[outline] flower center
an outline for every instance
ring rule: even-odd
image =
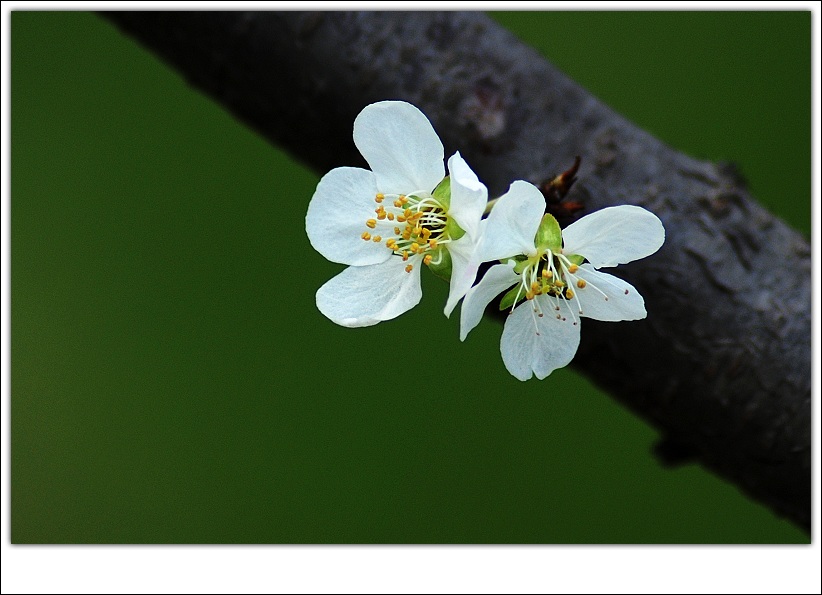
[[[375,218],[367,219],[365,224],[368,229],[360,235],[363,240],[383,244],[396,255],[407,261],[416,256],[421,257],[424,265],[439,264],[442,260],[442,246],[452,241],[448,228],[449,218],[445,208],[436,198],[426,193],[417,193],[409,195],[378,193],[375,197]],[[410,274],[414,265],[409,263],[405,270]]]
[[[522,297],[529,301],[535,313],[540,317],[544,316],[543,307],[546,301],[554,308],[556,319],[565,320],[562,306],[565,305],[573,320],[573,325],[577,324],[575,310],[580,315],[584,314],[577,292],[592,291],[599,293],[608,301],[608,295],[598,287],[577,274],[580,267],[567,256],[561,253],[555,253],[547,248],[517,265],[521,270],[520,281],[516,287],[512,310]],[[533,298],[542,295],[548,298],[541,303]]]

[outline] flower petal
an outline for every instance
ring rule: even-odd
[[[366,106],[355,119],[353,134],[355,145],[369,164],[377,179],[377,186],[382,193],[409,194],[418,191],[430,193],[445,176],[443,145],[426,116],[413,105],[398,101],[383,101]]]
[[[578,348],[580,337],[580,321],[573,317],[566,307],[558,313],[547,296],[537,296],[536,300],[544,315],[540,318],[532,302],[527,301],[516,307],[505,323],[500,345],[501,354],[507,370],[518,379],[524,381],[530,379],[533,373],[539,379],[543,379],[556,369],[566,366],[573,358]]]
[[[479,266],[479,262],[476,255],[476,244],[468,234],[459,239],[447,244],[452,266],[449,295],[444,310],[446,317],[450,317],[451,313],[458,303],[467,293],[475,281]]]
[[[540,191],[533,185],[523,181],[515,181],[511,185],[507,193],[500,197],[492,209],[484,225],[480,250],[481,262],[503,259],[521,254],[530,255],[535,252],[535,236],[545,209],[544,199]]]
[[[419,302],[422,294],[419,273],[421,258],[412,259],[405,263],[400,257],[394,257],[383,263],[360,267],[349,267],[328,281],[317,291],[316,298],[317,307],[326,316],[337,324],[348,327],[370,326],[386,320],[392,319],[409,310]],[[409,263],[415,265],[410,274],[404,270]]]
[[[521,277],[513,272],[514,260],[507,263],[495,265],[488,270],[479,283],[468,291],[462,304],[460,326],[460,340],[464,341],[468,334],[480,321],[486,307],[497,295],[515,285]]]
[[[572,300],[571,304],[582,310],[581,316],[603,321],[617,321],[638,320],[646,317],[646,311],[644,305],[644,300],[637,290],[630,284],[612,275],[595,270],[590,264],[583,264],[575,275],[568,275],[573,279],[578,276],[586,282],[585,288],[573,287],[579,302]]]
[[[306,231],[312,246],[328,260],[344,264],[361,266],[383,262],[389,258],[391,251],[381,244],[362,240],[361,235],[364,231],[371,231],[366,226],[366,220],[374,217],[375,196],[377,192],[375,178],[372,172],[360,168],[342,167],[331,170],[321,179],[310,202],[306,217]]]
[[[449,215],[453,216],[459,226],[469,235],[476,240],[478,235],[478,227],[487,203],[487,188],[480,182],[475,174],[461,156],[458,151],[448,160],[448,169],[451,179],[451,195],[450,206],[448,210]]]
[[[657,216],[643,208],[629,205],[623,205],[603,209],[588,215],[573,223],[563,230],[564,247],[562,253],[583,255],[595,268],[615,266],[643,258],[657,251],[664,244],[665,232],[662,223]]]

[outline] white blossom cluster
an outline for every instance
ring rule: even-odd
[[[552,215],[545,213],[545,202],[541,191],[526,181],[514,181],[506,194],[489,203],[488,192],[458,152],[449,158],[446,176],[443,145],[426,116],[414,106],[400,101],[384,101],[367,106],[354,121],[354,142],[372,170],[349,167],[335,168],[321,179],[309,205],[305,228],[312,246],[330,261],[350,266],[319,288],[316,298],[318,309],[333,322],[348,327],[370,326],[394,318],[414,307],[421,299],[420,271],[425,266],[451,283],[444,311],[447,317],[462,299],[460,333],[462,341],[479,322],[488,303],[504,293],[499,306],[509,312],[501,338],[501,354],[507,370],[518,379],[543,378],[572,361],[580,341],[580,322],[583,317],[606,321],[638,320],[646,316],[643,297],[628,282],[598,270],[650,256],[663,245],[665,234],[661,221],[646,209],[627,205],[603,209],[583,217],[562,230]],[[494,262],[478,283],[474,285],[481,263]]]

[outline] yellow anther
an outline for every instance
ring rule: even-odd
[[[393,238],[389,238],[385,243],[388,248],[392,249],[392,250],[396,248],[396,242]]]
[[[412,264],[408,264],[405,268],[405,271],[408,273],[412,272],[413,266]]]
[[[421,235],[422,233],[422,228],[418,226],[413,229],[413,233],[417,235]]]
[[[407,261],[409,257],[409,254],[408,250],[403,250],[402,257],[403,261]]]
[[[387,216],[390,221],[393,221],[395,217],[395,216],[393,213],[389,212],[388,214],[387,212]]]
[[[426,265],[430,265],[430,264],[432,260],[432,256],[429,254],[424,257],[423,262]]]
[[[398,223],[399,222],[402,223],[406,221],[406,219],[403,215],[399,215],[396,219]]]
[[[565,293],[566,300],[567,299],[571,299],[574,297],[574,293],[571,289],[567,289]]]
[[[560,288],[565,286],[565,283],[561,280],[558,279],[554,281],[554,284],[555,286]]]
[[[541,275],[543,279],[547,279],[551,278],[552,274],[552,272],[548,269],[544,269],[541,271]]]
[[[437,246],[437,240],[435,239],[430,239],[428,242],[430,247],[434,250]],[[428,231],[427,229],[424,231]],[[427,235],[430,235],[430,231],[429,234]],[[424,236],[426,235],[424,234],[423,234]]]
[[[579,266],[575,264],[571,264],[571,265],[568,269],[569,272],[573,274],[574,273],[578,270]]]
[[[539,286],[538,282],[534,281],[531,285],[531,291],[536,293],[538,291],[539,287]]]
[[[410,247],[411,252],[416,253],[420,247],[418,243],[414,242],[413,242]]]
[[[410,231],[406,229],[402,234],[402,238],[406,240],[409,240],[411,235],[411,233]]]
[[[578,279],[577,283],[576,284],[578,288],[584,288],[587,284],[585,280],[583,279]]]
[[[408,219],[412,217],[412,212],[410,208],[406,208],[404,211],[403,215],[404,215],[406,219]]]
[[[385,197],[384,194],[380,193],[376,194],[375,201],[378,203],[384,202],[383,201]]]
[[[426,228],[425,227],[422,231],[422,235],[425,240],[427,241],[431,234],[431,230]]]
[[[379,205],[374,211],[379,214],[380,212],[384,212],[385,209],[384,208],[382,205]]]
[[[401,231],[399,227],[394,227],[394,232],[396,235],[400,235],[401,233]]]
[[[398,208],[402,206],[402,202],[401,201],[397,199],[398,200],[393,201],[393,205]]]
[[[362,239],[367,241],[371,239],[371,235],[370,233],[366,231],[367,232],[363,232],[361,236]]]
[[[381,236],[377,235],[376,235],[371,239],[376,243],[380,243],[382,240]]]
[[[534,298],[534,294],[530,291],[528,291],[525,296],[527,300],[533,300]]]
[[[376,226],[376,220],[374,219],[368,219],[366,222],[367,227],[374,229]]]
[[[404,205],[405,204],[409,201],[408,200],[405,195],[400,195],[399,198],[400,203]]]
[[[387,215],[385,211],[382,211],[377,214],[377,219],[379,220],[385,220]]]

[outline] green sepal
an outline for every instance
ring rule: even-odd
[[[431,263],[427,266],[433,274],[448,282],[450,282],[452,271],[452,262],[449,251],[442,247],[440,247],[430,253],[433,261],[441,260],[438,264]]]
[[[570,262],[579,266],[580,265],[585,261],[585,257],[575,254],[573,255],[566,255],[566,257]]]
[[[446,176],[433,191],[432,195],[440,204],[443,208],[447,211],[450,206],[451,192],[451,185],[450,176]]]
[[[546,213],[543,217],[537,232],[536,239],[537,248],[541,251],[547,249],[554,253],[559,253],[562,249],[562,238],[561,229],[556,219],[551,214]]]
[[[514,306],[517,300],[517,293],[521,291],[520,283],[518,283],[508,291],[503,297],[500,302],[499,306],[499,310],[502,311],[506,310]],[[524,295],[520,294],[520,300],[524,299]]]
[[[457,224],[453,217],[449,216],[447,220],[445,228],[445,232],[451,240],[457,240],[464,236],[466,232]]]
[[[530,259],[520,255],[521,256],[514,257],[513,259],[516,263],[513,269],[514,273],[521,275],[526,268],[533,263]],[[512,259],[506,259],[507,261]]]

